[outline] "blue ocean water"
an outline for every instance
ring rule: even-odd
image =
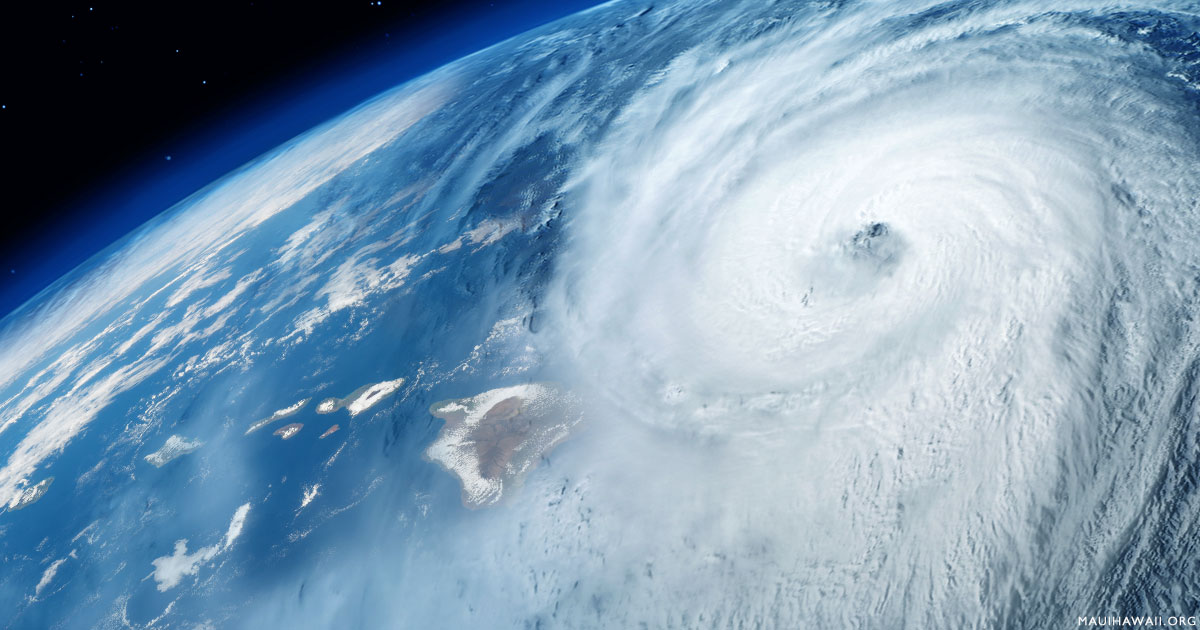
[[[0,334],[0,594],[9,627],[428,627],[529,628],[1060,627],[1112,616],[1189,617],[1199,592],[1192,558],[1197,297],[1200,293],[1196,9],[1182,2],[1112,8],[968,2],[901,5],[727,2],[611,3],[521,35],[389,91],[247,163],[121,239],[2,323]],[[564,417],[553,439],[530,446],[531,422],[555,407],[529,392],[562,391],[582,404],[582,420]],[[485,473],[484,456],[503,465],[502,475]],[[434,417],[433,404],[464,419]],[[476,481],[495,494],[470,495]]]

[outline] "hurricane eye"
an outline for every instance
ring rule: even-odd
[[[851,258],[857,261],[868,265],[881,272],[888,270],[897,263],[904,247],[903,239],[889,228],[888,223],[878,222],[873,222],[854,233],[846,244],[845,249]]]

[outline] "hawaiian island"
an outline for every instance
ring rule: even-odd
[[[354,417],[370,408],[398,389],[405,381],[402,377],[394,380],[364,385],[360,387],[344,398],[328,398],[319,403],[316,410],[320,414],[329,414],[344,408],[348,410],[350,416]]]
[[[304,426],[302,423],[292,423],[279,428],[273,432],[273,435],[277,436],[284,440],[287,440],[295,436]]]
[[[463,506],[473,509],[499,503],[505,489],[519,487],[528,471],[532,469],[538,458],[563,441],[582,416],[576,398],[550,385],[536,383],[492,390],[467,398],[443,401],[430,406],[430,414],[446,421],[437,438],[425,451],[426,458],[439,464],[459,479],[462,485]]]
[[[203,446],[203,441],[190,439],[177,435],[171,435],[160,449],[144,457],[145,461],[156,467],[162,467],[173,460],[193,452]]]
[[[7,506],[0,504],[0,512],[3,512],[5,507],[12,510],[20,510],[38,501],[46,492],[49,488],[50,484],[55,480],[52,475],[32,486],[27,486],[19,490]]]
[[[306,398],[294,404],[285,408],[275,411],[272,415],[258,421],[249,427],[245,433],[247,435],[254,432],[267,425],[282,419],[287,418],[296,414],[308,403],[310,399]]]

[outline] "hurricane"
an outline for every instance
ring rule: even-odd
[[[678,529],[675,545],[657,546],[669,529],[654,530],[637,553],[671,555],[679,590],[695,596],[687,609],[709,608],[709,619],[861,627],[882,616],[920,627],[1029,627],[1143,607],[1187,613],[1195,595],[1189,548],[1194,457],[1198,203],[1199,63],[1194,6],[1114,7],[1004,3],[805,5],[792,20],[745,19],[764,27],[751,38],[722,30],[672,60],[629,104],[565,188],[577,206],[553,307],[566,349],[607,415],[695,448],[653,471],[650,489],[622,489],[641,515],[661,505],[674,512],[683,496],[697,509],[661,517]],[[715,597],[697,575],[737,584]],[[624,466],[642,472],[653,456],[639,449]],[[640,599],[653,609],[658,593],[649,588]],[[756,552],[772,562],[745,565]]]
[[[538,28],[410,81],[295,139],[179,203],[0,322],[0,555],[0,601],[14,611],[8,627],[817,628],[1035,628],[1196,625],[1200,598],[1200,498],[1200,7],[1188,1],[611,2]]]

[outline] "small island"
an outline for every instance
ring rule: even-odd
[[[248,435],[267,425],[277,421],[294,415],[300,411],[310,400],[308,397],[290,406],[276,411],[271,415],[254,423],[246,430],[245,434]]]
[[[344,408],[348,410],[350,416],[354,417],[370,408],[398,389],[406,381],[402,378],[393,380],[364,385],[360,387],[344,398],[331,397],[324,400],[318,404],[316,411],[320,414],[329,414]]]
[[[287,440],[295,436],[304,426],[302,423],[292,423],[279,428],[272,433],[277,436],[284,440]]]
[[[551,385],[535,383],[491,390],[472,397],[439,402],[430,407],[431,414],[446,421],[436,440],[425,451],[426,458],[437,463],[459,479],[462,485],[462,503],[472,509],[496,504],[503,498],[505,489],[518,487],[539,458],[564,440],[582,417],[576,398]]]
[[[199,440],[194,440],[178,435],[171,435],[160,449],[144,457],[145,461],[153,466],[161,468],[171,461],[199,449],[204,443]]]
[[[7,507],[14,511],[23,509],[37,502],[47,491],[55,479],[52,475],[34,485],[25,487],[19,490],[10,502]],[[0,508],[5,507],[0,504]]]

